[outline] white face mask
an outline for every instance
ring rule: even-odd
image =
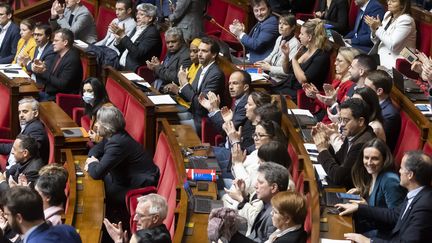
[[[85,103],[90,104],[92,105],[94,101],[94,94],[92,94],[94,93],[84,92],[82,98]]]

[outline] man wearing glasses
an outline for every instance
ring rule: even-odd
[[[353,188],[353,184],[351,176],[351,169],[361,152],[364,143],[375,137],[375,135],[371,127],[368,125],[369,121],[369,110],[366,103],[362,99],[353,98],[347,100],[340,105],[339,125],[342,132],[343,140],[343,144],[336,153],[330,145],[330,140],[323,126],[318,125],[312,129],[312,133],[313,139],[317,147],[319,154],[317,160],[323,167],[329,178],[329,182],[333,186],[342,186],[346,188]]]
[[[138,198],[138,202],[133,219],[133,225],[131,225],[131,229],[136,226],[137,233],[132,236],[133,239],[137,234],[145,233],[152,237],[155,241],[157,236],[158,242],[171,242],[171,238],[170,233],[163,222],[167,215],[168,207],[165,198],[157,194],[152,193],[147,195]],[[117,224],[112,224],[109,220],[105,218],[104,221],[105,226],[111,238],[116,242],[128,242],[127,235],[123,229],[121,221]]]

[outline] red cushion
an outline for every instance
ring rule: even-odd
[[[94,18],[96,15],[95,6],[92,2],[84,0],[81,1],[81,2],[86,8],[87,6],[87,8]]]
[[[304,194],[304,172],[302,171],[299,175],[296,181],[295,180],[295,185],[296,191],[302,194]]]
[[[167,165],[168,160],[168,156],[170,155],[169,145],[165,133],[161,132],[157,141],[157,143],[153,159],[154,163],[158,166],[160,173],[160,178],[159,183],[160,185],[162,179],[164,176]]]
[[[304,229],[307,233],[310,236],[312,228],[312,206],[310,205],[311,203],[311,196],[309,192],[306,196],[307,206],[307,213],[304,224]]]
[[[208,6],[207,13],[215,19],[217,23],[224,23],[224,21],[226,17],[226,12],[229,4],[223,1],[211,1]],[[205,31],[207,34],[210,33],[220,33],[220,28],[212,23],[206,20],[205,25]]]
[[[288,145],[288,152],[291,158],[292,163],[290,168],[290,172],[293,178],[292,178],[294,182],[297,181],[299,174],[299,159],[297,153],[294,148],[292,144],[290,142]]]
[[[49,157],[48,162],[49,164],[54,163],[55,163],[55,147],[54,136],[50,129],[45,124],[45,130],[47,134],[49,141]]]
[[[247,15],[247,13],[241,8],[233,4],[227,4],[227,9],[225,13],[225,17],[224,22],[221,22],[226,29],[229,29],[229,25],[232,24],[234,19],[238,19],[240,22],[244,23],[246,19]],[[220,39],[230,45],[240,46],[238,40],[231,35],[224,31],[222,31],[220,35]]]
[[[78,107],[82,107],[82,100],[80,95],[74,94],[67,94],[60,93],[56,94],[56,103],[71,117],[73,117],[73,108]]]
[[[396,170],[399,170],[401,161],[403,156],[405,152],[412,150],[416,150],[421,149],[421,132],[414,121],[403,111],[400,112],[401,118],[401,129],[399,135],[398,141],[396,145],[395,150],[393,153]]]
[[[127,91],[124,90],[121,85],[120,85],[115,81],[111,78],[108,78],[106,82],[106,87],[105,87],[109,97],[109,99],[113,105],[115,105],[123,114],[125,109],[125,105],[128,95]]]
[[[0,97],[3,97],[1,102],[0,103],[0,127],[9,128],[10,126],[10,89],[2,84],[0,84]]]
[[[427,56],[431,56],[432,30],[432,24],[423,22],[417,22],[417,47],[420,51],[425,53]]]
[[[414,79],[418,79],[419,77],[418,73],[415,72],[411,70],[411,65],[406,59],[402,58],[397,58],[395,68],[400,72],[409,78]]]
[[[132,96],[129,96],[124,113],[123,114],[125,119],[126,125],[126,131],[138,142],[142,144],[143,144],[145,135],[144,133],[146,126],[145,119],[146,115],[146,111],[144,107]]]
[[[148,194],[153,193],[157,190],[155,189],[157,188],[149,186],[151,187],[147,187],[129,190],[127,193],[125,198],[127,210],[129,211],[130,219],[130,229],[133,234],[136,230],[136,225],[134,221],[133,220],[135,213],[136,207],[138,203],[137,199],[142,196]]]
[[[143,66],[138,67],[137,72],[137,74],[143,78],[146,81],[152,84],[155,79],[154,74],[152,70],[148,69],[146,65],[141,65]]]
[[[80,57],[82,66],[83,70],[83,73],[82,80],[86,80],[88,76],[88,68],[87,68],[89,64],[88,63],[88,59],[86,57],[81,57],[81,59]]]
[[[112,9],[104,6],[100,6],[98,11],[98,15],[96,20],[96,24],[97,34],[99,40],[103,39],[107,33],[108,27],[112,20],[116,18],[115,10]]]
[[[215,142],[217,141],[217,135],[219,135],[214,128],[210,121],[205,117],[203,117],[201,121],[201,133],[202,143],[208,143],[213,146],[216,146]]]

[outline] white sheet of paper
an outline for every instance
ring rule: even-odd
[[[297,18],[296,23],[301,26],[305,23],[305,21],[298,19]]]
[[[7,76],[9,78],[30,78],[30,76],[24,71],[20,69],[19,70],[15,69],[14,70],[19,72],[17,73],[8,73],[3,71],[5,70],[0,70],[0,72],[1,72]]]
[[[89,46],[88,44],[80,40],[74,40],[74,43],[78,46],[85,49]]]
[[[320,241],[320,243],[351,243],[351,241],[349,240],[338,240],[323,238],[321,238]]]
[[[133,80],[142,81],[140,80],[144,81],[144,79],[140,76],[135,73],[131,72],[127,73],[121,73],[123,76],[129,80]]]
[[[250,73],[252,81],[252,82],[262,80],[267,80],[269,76],[267,74],[263,73],[264,74],[254,73]]]
[[[148,88],[152,87],[151,86],[148,82],[144,81],[140,81],[142,82],[135,82],[138,84],[144,86]]]
[[[0,70],[7,69],[22,69],[22,67],[18,64],[0,64]]]
[[[147,97],[156,105],[166,105],[177,104],[176,101],[173,100],[170,95],[152,95]]]
[[[288,109],[288,111],[290,114],[299,115],[305,115],[310,117],[314,117],[310,111],[306,109]]]

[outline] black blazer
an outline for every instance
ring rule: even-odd
[[[324,14],[323,19],[325,19],[325,23],[333,25],[333,29],[343,35],[348,31],[348,13],[349,9],[348,2],[347,0],[332,0],[328,9],[327,8],[326,0],[321,0],[320,2],[320,6],[319,10],[321,11],[325,11],[325,16]]]
[[[21,132],[21,134],[28,135],[32,137],[38,142],[39,146],[39,154],[42,159],[42,160],[46,165],[48,163],[49,155],[49,140],[43,124],[39,119],[35,119],[27,124],[25,128]],[[5,144],[0,144],[0,154],[4,154],[5,155],[10,154],[13,145],[12,143],[9,143]]]
[[[180,96],[187,101],[191,102],[191,106],[189,110],[191,113],[201,117],[207,115],[208,111],[199,104],[198,97],[201,92],[205,94],[210,91],[223,97],[224,89],[224,85],[225,81],[224,74],[220,69],[215,61],[208,69],[204,76],[201,84],[198,90],[198,84],[200,76],[202,69],[199,70],[192,84],[187,84],[182,88],[180,92]]]
[[[273,243],[285,243],[289,242],[302,243],[306,243],[307,241],[307,233],[305,232],[303,227],[300,228],[300,229],[287,233],[273,241]]]
[[[48,42],[46,47],[44,49],[39,60],[44,61],[48,69],[49,70],[53,64],[55,57],[56,59],[56,54],[53,49],[52,43],[50,42]],[[46,81],[42,75],[37,73],[34,73],[36,77],[36,82],[41,84],[46,83]],[[37,47],[36,49],[35,54],[33,60],[27,64],[26,69],[30,71],[32,70],[31,67],[39,52]]]
[[[79,53],[75,48],[70,48],[61,59],[58,65],[54,71],[55,65],[60,57],[57,53],[51,66],[48,70],[41,75],[45,81],[45,92],[50,95],[54,95],[58,93],[78,93],[79,91],[83,75],[83,69],[80,58]]]
[[[179,83],[177,75],[179,70],[180,66],[183,66],[183,68],[188,68],[191,66],[191,62],[189,53],[189,49],[188,47],[184,45],[184,46],[170,57],[168,65],[166,66],[163,64],[155,68],[154,72],[159,79],[163,80],[163,84],[167,84],[173,82],[177,84],[178,85]]]
[[[7,30],[0,48],[0,64],[8,64],[12,62],[14,57],[15,57],[17,49],[17,45],[20,38],[20,31],[18,26],[12,22],[11,23]]]
[[[396,109],[393,105],[389,97],[386,100],[381,103],[380,104],[382,112],[381,111],[384,121],[383,125],[385,132],[386,138],[386,142],[390,149],[393,151],[395,147],[398,140],[400,128],[401,126],[401,119],[399,110]]]
[[[151,60],[153,56],[159,57],[161,53],[162,47],[162,43],[161,39],[160,34],[155,25],[151,24],[142,32],[135,42],[132,42],[130,38],[135,34],[137,28],[131,33],[131,37],[127,36],[121,39],[119,44],[115,45],[118,50],[122,53],[127,49],[128,50],[128,54],[126,58],[126,64],[124,68],[126,70],[133,71],[135,72],[139,66],[144,65],[147,60]]]
[[[90,150],[88,155],[89,157],[93,156],[99,159],[99,162],[90,163],[88,167],[88,172],[93,179],[102,179],[109,173],[112,175],[112,183],[117,184],[130,189],[138,188],[144,186],[156,186],[159,179],[159,168],[154,164],[150,154],[143,150],[142,146],[137,142],[124,130],[113,135],[112,137],[103,139],[103,141],[97,144]]]
[[[14,164],[10,169],[6,171],[6,174],[7,180],[0,183],[0,194],[4,193],[10,188],[8,182],[7,182],[10,176],[17,182],[18,182],[18,178],[21,173],[25,175],[27,179],[30,184],[31,182],[30,187],[34,188],[36,180],[39,178],[39,170],[45,165],[40,157],[36,157],[34,158],[30,158],[29,160],[22,164],[18,163]]]
[[[359,205],[359,208],[357,212],[360,216],[372,221],[380,228],[393,228],[390,235],[384,236],[386,238],[373,238],[373,242],[381,243],[386,242],[432,242],[432,208],[430,204],[432,200],[432,188],[427,186],[418,193],[414,198],[402,219],[401,218],[407,204],[407,198],[399,207],[391,209],[385,208],[371,207],[364,205]]]

